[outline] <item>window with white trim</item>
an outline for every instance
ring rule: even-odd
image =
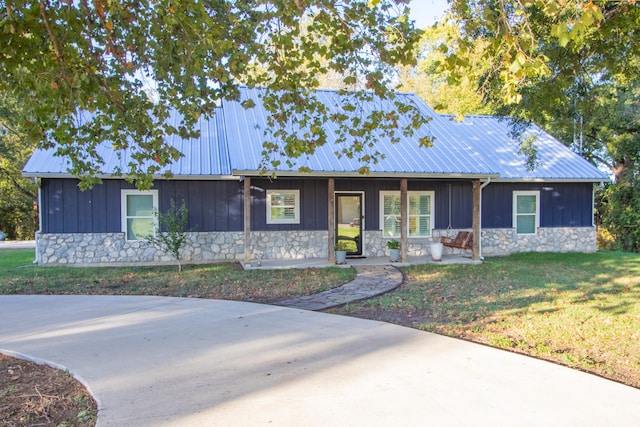
[[[539,213],[540,209],[539,202],[539,191],[513,191],[513,226],[515,229],[517,234],[535,234],[537,229],[539,226]]]
[[[300,194],[299,190],[267,190],[267,224],[296,224],[300,223]]]
[[[137,190],[122,190],[121,194],[122,224],[122,230],[125,234],[126,240],[144,240],[155,233],[156,225],[156,213],[158,210],[158,190],[141,191]]]
[[[430,237],[432,233],[434,221],[434,205],[435,193],[432,191],[407,191],[408,215],[408,237]],[[399,237],[401,233],[400,225],[401,223],[401,196],[399,191],[380,191],[380,228],[383,232],[383,237]]]

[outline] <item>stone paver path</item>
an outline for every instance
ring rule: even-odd
[[[357,270],[357,276],[353,281],[339,287],[316,294],[302,297],[285,300],[275,303],[275,305],[314,311],[322,310],[373,297],[390,291],[398,287],[403,281],[403,276],[401,272],[392,266],[357,265],[353,267]]]

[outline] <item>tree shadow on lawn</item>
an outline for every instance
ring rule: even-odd
[[[542,254],[536,253],[518,254],[507,257],[486,259],[483,265],[418,265],[404,268],[405,283],[394,292],[338,310],[342,315],[366,307],[370,313],[375,310],[408,314],[426,320],[442,324],[475,322],[492,319],[499,314],[518,315],[535,314],[546,315],[563,310],[566,306],[579,305],[606,313],[620,315],[633,313],[640,301],[640,255],[611,252],[591,254]]]
[[[488,258],[483,265],[461,265],[445,266],[423,265],[404,268],[405,283],[394,292],[335,310],[335,313],[385,321],[482,343],[550,360],[607,377],[635,387],[640,387],[640,308],[640,255],[611,252],[590,254],[519,254],[502,258]]]

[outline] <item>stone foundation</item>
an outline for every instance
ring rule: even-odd
[[[36,233],[36,259],[40,265],[62,265],[66,264],[85,265],[163,263],[175,261],[173,257],[153,244],[146,241],[126,241],[124,233],[45,234]],[[251,232],[252,243],[251,248],[252,259],[286,259],[327,258],[327,231],[280,231],[278,232]],[[193,232],[188,234],[188,239],[183,248],[182,261],[189,262],[228,261],[244,260],[244,232],[211,232],[203,233]]]
[[[164,263],[175,261],[171,256],[156,246],[146,241],[126,241],[123,233],[48,234],[36,233],[36,258],[41,265],[93,265]],[[482,256],[502,256],[517,252],[596,252],[596,227],[577,228],[540,228],[535,235],[517,235],[514,229],[483,229],[482,234]],[[260,231],[251,233],[251,260],[274,259],[299,259],[326,258],[328,253],[328,231]],[[182,260],[186,262],[237,261],[244,260],[244,232],[209,232],[205,233],[191,232],[183,251]],[[382,230],[364,231],[364,255],[370,257],[389,257],[386,242],[391,239],[382,236]],[[410,238],[407,250],[407,256],[430,256],[431,238]],[[459,230],[434,230],[433,236],[438,242],[441,236],[454,237]],[[444,255],[459,254],[470,255],[472,251],[445,247]]]
[[[372,231],[365,231],[365,240],[364,255],[374,257],[389,257],[389,251],[387,248],[387,243],[391,238],[383,236],[382,231],[374,230]],[[409,238],[409,245],[407,248],[407,256],[426,256],[431,254],[430,247],[433,240],[430,236],[429,238]],[[439,236],[436,237],[439,242]]]
[[[327,231],[257,231],[251,233],[252,246],[251,247],[252,260],[273,259],[296,259],[319,258],[327,258],[328,252],[328,235]]]
[[[560,227],[556,228],[539,228],[535,235],[517,235],[514,229],[482,229],[482,256],[503,256],[518,252],[593,252],[597,251],[596,240],[596,227]]]

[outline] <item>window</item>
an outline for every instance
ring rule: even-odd
[[[409,217],[409,237],[430,237],[432,229],[431,223],[433,192],[421,193],[416,193],[408,192],[409,209],[408,213]]]
[[[380,227],[383,231],[383,237],[396,237],[400,236],[400,194],[396,192],[391,192],[381,191],[380,196],[381,212],[380,217],[381,225]]]
[[[300,203],[299,190],[267,190],[267,224],[292,224],[300,222],[299,215],[299,205]]]
[[[156,226],[156,218],[155,214],[158,210],[158,190],[145,191],[131,190],[122,190],[122,227],[125,234],[126,240],[144,240],[149,236],[154,234]]]
[[[408,201],[408,237],[431,237],[433,226],[433,214],[434,192],[430,191],[421,192],[415,191],[409,191],[407,195]],[[383,231],[384,237],[400,237],[401,210],[400,192],[394,191],[380,191],[380,227]]]
[[[514,207],[513,220],[515,229],[517,234],[535,234],[537,229],[539,226],[539,191],[515,191],[513,203]]]

